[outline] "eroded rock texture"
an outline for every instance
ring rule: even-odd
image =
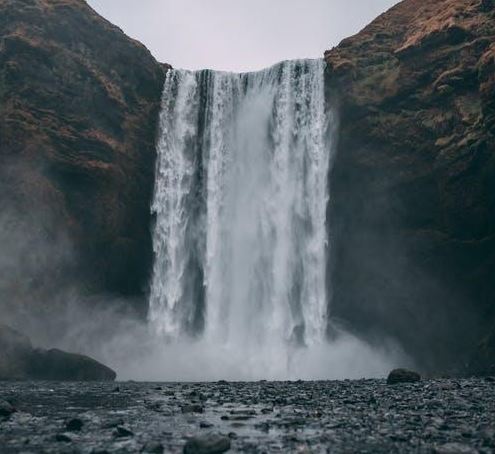
[[[495,318],[495,146],[495,2],[484,0],[406,0],[381,16],[357,35],[343,41],[338,47],[326,52],[330,95],[339,97],[341,105],[341,137],[332,179],[333,244],[335,249],[333,312],[359,332],[367,332],[369,337],[387,335],[399,340],[422,366],[436,370],[458,367],[472,356],[481,340],[487,336]],[[486,369],[494,352],[485,347],[484,356],[471,371]]]
[[[35,300],[46,286],[59,285],[73,273],[93,291],[105,291],[128,295],[140,295],[146,285],[151,253],[149,204],[153,185],[155,131],[166,65],[161,67],[142,45],[128,38],[117,28],[100,17],[82,0],[0,0],[0,239],[2,250],[0,290],[4,299],[14,300],[27,294]]]

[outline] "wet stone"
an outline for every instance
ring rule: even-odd
[[[121,426],[124,424],[124,420],[120,418],[116,418],[118,419],[110,419],[106,421],[103,422],[102,427],[105,429],[110,429],[118,427],[116,426]]]
[[[74,432],[81,431],[82,427],[83,427],[84,423],[81,419],[77,418],[72,418],[66,422],[65,428],[67,431]]]
[[[184,447],[183,454],[220,454],[228,451],[231,447],[231,443],[230,438],[219,435],[212,435],[214,434],[200,437],[196,437],[188,440]]]
[[[143,448],[141,452],[143,453],[150,454],[162,454],[164,451],[164,447],[162,443],[156,442],[148,442]]]
[[[404,383],[413,383],[421,381],[421,376],[416,372],[405,369],[396,369],[391,371],[387,379],[387,384],[391,385],[395,384]]]
[[[183,413],[204,413],[204,407],[201,405],[193,404],[189,404],[191,405],[185,405],[181,407],[182,414]]]
[[[11,416],[17,410],[8,401],[0,400],[0,417],[7,418]]]
[[[72,442],[72,441],[71,437],[66,434],[62,433],[55,435],[55,440],[58,442],[68,443]]]
[[[134,436],[134,433],[130,430],[127,428],[123,426],[117,426],[114,432],[114,436],[119,438],[132,437]]]
[[[6,445],[9,453],[102,453],[121,454],[147,452],[182,453],[187,442],[190,449],[217,449],[214,445],[194,444],[192,440],[213,434],[229,439],[231,452],[266,453],[327,452],[330,446],[332,453],[365,452],[391,452],[429,454],[436,452],[466,452],[493,453],[495,445],[495,386],[483,378],[423,380],[412,385],[386,386],[386,379],[350,381],[231,383],[227,386],[211,383],[186,384],[162,383],[126,383],[122,392],[113,394],[108,383],[16,383],[0,382],[1,400],[17,403],[17,412],[7,419],[0,418],[0,453]],[[79,419],[84,423],[80,431],[69,431],[66,425],[73,419]],[[203,412],[182,413],[182,407],[199,405]],[[281,398],[287,402],[285,406],[274,406],[273,400]],[[160,403],[165,411],[156,412],[153,403]],[[202,405],[201,395],[207,397],[207,405]]]

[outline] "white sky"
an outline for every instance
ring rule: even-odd
[[[104,17],[120,27],[130,36],[144,43],[159,61],[169,63],[176,68],[195,69],[209,68],[221,70],[243,71],[260,69],[286,59],[321,57],[325,50],[337,45],[342,39],[356,33],[377,16],[395,4],[398,0],[88,0],[89,4]]]

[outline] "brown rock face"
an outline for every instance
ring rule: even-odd
[[[341,109],[341,138],[331,181],[331,215],[335,248],[333,312],[359,332],[367,332],[369,337],[387,335],[398,340],[426,368],[437,370],[458,367],[475,349],[476,344],[487,335],[495,317],[495,92],[495,3],[487,0],[405,0],[377,19],[360,33],[327,52],[329,97],[339,100]]]
[[[128,295],[140,295],[146,286],[151,254],[149,206],[153,183],[155,151],[154,140],[165,68],[158,64],[143,46],[125,36],[120,30],[100,17],[82,0],[0,0],[0,213],[0,242],[3,251],[8,251],[8,257],[19,257],[16,264],[0,261],[0,267],[9,273],[8,285],[0,279],[2,290],[11,296],[27,273],[31,279],[56,281],[74,272],[92,289]],[[30,282],[33,288],[44,287],[42,282]]]

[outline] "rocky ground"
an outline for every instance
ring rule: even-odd
[[[230,447],[231,452],[337,452],[493,453],[495,448],[495,379],[441,379],[409,384],[387,385],[384,380],[317,382],[278,382],[187,384],[102,383],[90,384],[68,383],[18,383],[8,382],[0,384],[0,453],[49,453],[206,452],[223,452]],[[211,450],[201,450],[209,442]],[[16,409],[12,414],[8,403]]]

